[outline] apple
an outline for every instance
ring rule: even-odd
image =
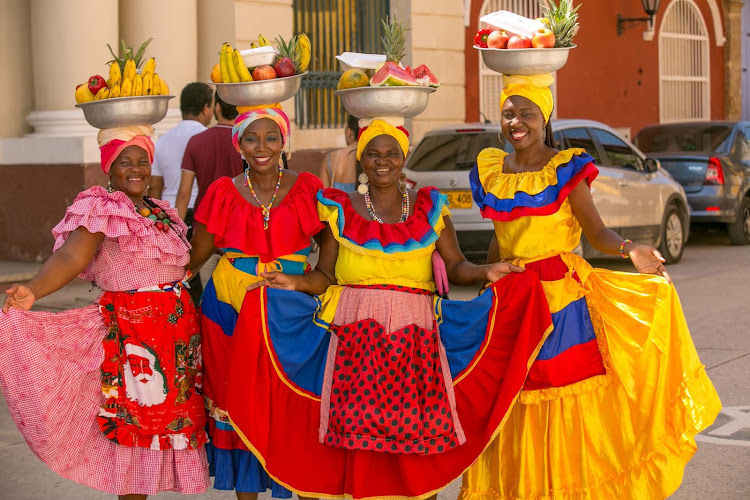
[[[528,37],[517,35],[510,38],[507,45],[507,49],[524,49],[532,47],[531,41]]]
[[[501,30],[497,30],[490,33],[487,38],[487,44],[489,48],[504,49],[506,48],[508,44],[509,38],[505,31]]]
[[[266,80],[273,79],[277,77],[276,72],[272,66],[268,65],[261,65],[254,68],[252,72],[252,76],[254,80]]]
[[[556,39],[553,32],[546,28],[542,28],[534,32],[531,42],[533,48],[551,48],[555,46]]]
[[[275,72],[277,77],[287,77],[292,76],[296,73],[296,69],[293,63],[290,58],[286,57],[278,60],[274,67]]]

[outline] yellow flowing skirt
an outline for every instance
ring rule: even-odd
[[[672,495],[681,483],[685,466],[696,450],[694,435],[712,424],[722,405],[693,344],[676,291],[665,279],[653,276],[594,269],[582,259],[570,254],[562,254],[562,259],[580,278],[607,374],[562,387],[523,392],[501,432],[464,476],[459,500],[542,500],[659,499]]]

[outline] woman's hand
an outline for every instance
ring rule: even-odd
[[[633,244],[633,248],[629,249],[628,253],[635,267],[639,273],[646,274],[652,274],[662,276],[671,284],[672,282],[671,278],[667,272],[664,264],[666,261],[659,251],[655,248],[647,245],[637,244]]]
[[[260,276],[264,278],[263,280],[252,284],[247,287],[247,292],[263,286],[268,286],[268,287],[286,290],[297,290],[297,276],[288,275],[280,272],[270,271],[272,272],[260,273]]]
[[[509,274],[524,272],[526,268],[519,267],[504,261],[482,266],[486,268],[486,278],[488,282],[493,283]]]
[[[26,310],[30,310],[36,299],[35,295],[30,288],[24,285],[17,284],[13,284],[9,289],[5,290],[6,298],[2,310],[3,313],[7,313],[12,308]]]

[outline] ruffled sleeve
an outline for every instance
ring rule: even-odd
[[[183,238],[187,231],[187,227],[177,214],[176,209],[170,207],[167,201],[154,200],[167,214],[172,222],[174,230],[166,232],[157,229],[152,221],[136,213],[132,202],[123,192],[117,191],[110,193],[100,186],[95,186],[85,191],[81,192],[67,209],[64,218],[51,230],[55,240],[54,251],[58,250],[66,241],[69,235],[79,227],[84,227],[89,233],[103,233],[106,238],[115,239],[122,251],[144,259],[158,259],[163,265],[185,266],[189,259],[189,246]],[[85,279],[94,279],[89,267],[80,276]]]
[[[557,211],[572,190],[584,179],[590,185],[598,174],[593,158],[582,149],[569,149],[558,152],[540,171],[516,173],[503,173],[503,165],[507,152],[494,148],[487,148],[478,154],[477,163],[470,173],[470,180],[473,197],[484,217],[496,220],[513,220],[523,216],[536,215],[548,215]]]
[[[323,187],[321,181],[311,173],[300,173],[294,185],[278,206],[271,208],[269,226],[267,230],[263,230],[263,217],[261,209],[248,202],[238,191],[232,178],[222,177],[210,185],[195,215],[195,220],[205,225],[208,232],[214,235],[214,244],[219,248],[239,250],[248,255],[258,255],[264,260],[269,261],[281,256],[292,254],[309,246],[311,237],[316,234],[324,227],[317,216],[315,200],[316,193]]]
[[[418,191],[413,213],[404,223],[390,224],[382,224],[364,218],[355,211],[351,204],[348,194],[337,189],[327,188],[318,193],[318,214],[321,220],[328,223],[337,241],[358,253],[369,255],[381,255],[385,256],[406,253],[421,254],[432,253],[434,245],[445,226],[445,216],[451,215],[447,205],[447,198],[434,187],[423,187]]]

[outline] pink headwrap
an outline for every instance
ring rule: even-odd
[[[150,126],[132,126],[112,129],[103,129],[99,131],[97,138],[100,149],[101,159],[101,167],[105,174],[109,174],[110,169],[114,161],[125,148],[132,145],[139,146],[147,152],[150,164],[153,162],[154,152],[154,144],[150,137],[154,129]]]
[[[244,132],[248,125],[258,119],[264,118],[273,120],[279,127],[282,138],[282,143],[286,144],[288,139],[290,128],[290,123],[289,118],[277,104],[276,106],[249,108],[238,108],[239,111],[245,111],[236,118],[232,131],[232,141],[237,151],[241,153],[239,142]]]

